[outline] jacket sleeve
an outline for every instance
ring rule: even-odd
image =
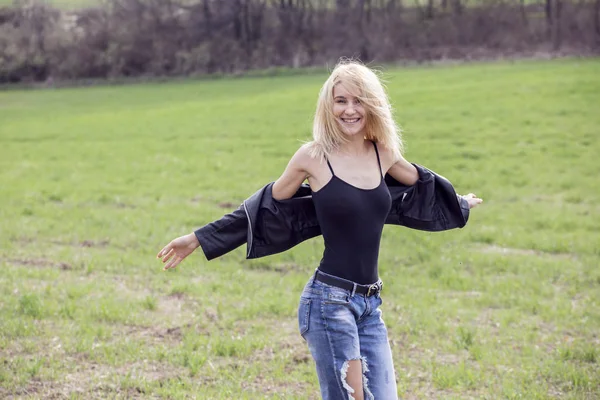
[[[223,255],[233,250],[247,242],[247,236],[248,222],[246,213],[241,205],[240,207],[231,213],[225,215],[221,218],[198,229],[194,232],[208,261]]]
[[[470,212],[470,208],[467,200],[460,195],[457,194],[457,198],[458,198],[461,210],[465,223],[465,225],[468,221],[469,216]]]
[[[464,227],[468,220],[469,214],[468,202],[456,193],[451,183],[445,178],[428,169],[413,163],[419,173],[419,180],[412,186],[406,186],[396,181],[390,176],[386,174],[386,180],[392,196],[392,209],[385,223],[405,226],[414,229],[426,231],[441,231]]]

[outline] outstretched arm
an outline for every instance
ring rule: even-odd
[[[246,228],[247,220],[243,210],[239,209],[214,222],[206,225],[194,232],[177,238],[168,243],[156,256],[165,264],[164,270],[175,268],[188,256],[201,246],[208,260],[219,256],[243,244],[246,239]],[[272,193],[273,199],[280,200],[290,198],[294,195],[302,183],[308,176],[305,165],[311,159],[304,145],[294,155],[282,175],[273,185]],[[219,232],[222,237],[225,233],[228,237],[227,246],[224,246],[221,240],[213,235],[214,232]],[[242,219],[239,214],[244,214]]]
[[[310,159],[306,146],[302,146],[292,157],[282,175],[277,179],[272,188],[272,195],[275,200],[282,200],[291,198],[297,191],[301,185],[308,177],[307,166]]]
[[[382,167],[385,168],[391,164],[387,172],[392,178],[401,183],[408,186],[414,185],[419,179],[419,175],[418,171],[414,165],[406,160],[401,154],[399,158],[395,158],[392,152],[382,146],[378,146],[378,148],[382,157]],[[468,204],[469,209],[471,209],[482,203],[484,201],[471,192],[469,194],[461,196]]]
[[[395,162],[389,169],[387,173],[391,176],[397,181],[405,185],[410,186],[414,185],[419,179],[419,175],[416,167],[409,162],[401,156]]]

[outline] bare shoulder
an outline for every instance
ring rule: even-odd
[[[295,154],[295,156],[303,160],[310,159],[310,155],[311,151],[310,151],[312,144],[312,142],[308,142],[310,143],[305,143],[301,145],[298,149]]]
[[[309,142],[303,144],[296,152],[292,158],[292,162],[298,167],[308,172],[314,166],[317,161],[318,160],[314,157],[313,142]]]
[[[304,180],[310,176],[311,164],[311,160],[310,153],[306,147],[307,146],[301,146],[295,153],[290,160],[286,168],[280,177],[276,181],[273,186],[272,191],[273,198],[279,200],[288,199],[294,195]]]

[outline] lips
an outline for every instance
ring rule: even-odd
[[[341,118],[341,120],[345,123],[349,124],[353,124],[359,122],[361,118],[351,118],[353,119],[347,118]]]

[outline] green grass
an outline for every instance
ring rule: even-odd
[[[264,184],[277,178],[302,139],[308,139],[317,92],[326,75],[317,74],[291,77],[231,79],[122,86],[0,92],[0,268],[0,397],[123,398],[318,399],[318,383],[308,351],[297,333],[295,312],[301,289],[320,259],[323,243],[317,238],[281,255],[252,261],[245,260],[243,247],[211,263],[196,253],[175,271],[164,273],[154,255],[167,241],[223,215]],[[596,59],[479,64],[386,70],[388,88],[407,142],[406,157],[448,177],[462,194],[472,191],[486,199],[463,230],[433,234],[386,226],[382,242],[379,270],[385,283],[383,313],[389,329],[400,395],[406,399],[596,399],[600,397],[600,191],[599,187],[600,61]]]

